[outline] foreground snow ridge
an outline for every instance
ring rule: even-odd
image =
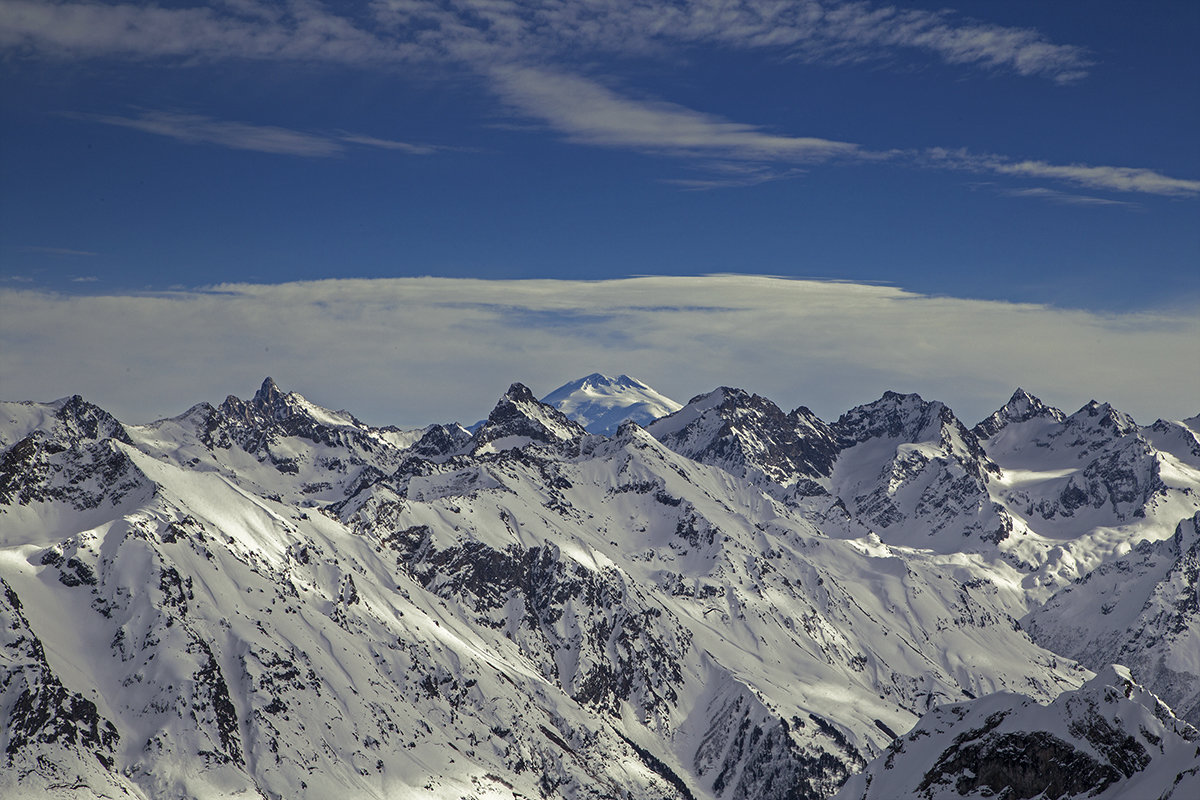
[[[1096,401],[1069,415],[1020,390],[990,418],[970,427],[942,403],[890,392],[829,422],[738,388],[720,387],[681,406],[637,379],[592,374],[539,399],[515,382],[477,427],[442,421],[417,430],[370,427],[348,412],[325,409],[267,379],[249,401],[232,396],[147,425],[129,425],[78,396],[49,403],[0,403],[0,797],[591,798],[726,800],[913,797],[1188,798],[1200,796],[1200,550],[1200,425],[1197,418],[1144,425]]]

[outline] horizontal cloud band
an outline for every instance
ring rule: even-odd
[[[14,289],[0,291],[0,381],[5,399],[46,399],[79,392],[131,422],[176,414],[195,401],[251,391],[266,374],[320,402],[341,404],[371,423],[415,426],[434,421],[479,419],[510,381],[521,380],[540,392],[592,371],[634,374],[679,401],[722,384],[743,386],[789,406],[806,404],[827,418],[893,388],[944,400],[971,422],[1000,405],[1017,384],[1070,411],[1093,397],[1110,401],[1143,420],[1195,415],[1200,375],[1194,368],[1200,314],[1176,312],[1107,315],[1035,305],[928,296],[886,286],[735,275],[701,277],[652,277],[594,282],[545,280],[497,281],[429,278],[326,281],[272,285],[236,284],[161,294],[69,295]]]

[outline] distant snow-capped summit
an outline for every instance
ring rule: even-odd
[[[615,378],[598,373],[564,384],[543,398],[541,402],[554,407],[592,433],[612,435],[623,421],[631,419],[642,426],[681,409],[683,405],[660,393],[642,381],[623,374]]]

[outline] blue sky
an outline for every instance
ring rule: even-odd
[[[1200,4],[1173,2],[832,2],[773,0],[372,0],[368,2],[0,2],[0,378],[4,397],[45,399],[79,391],[135,418],[179,412],[189,402],[251,392],[264,374],[378,422],[420,423],[443,413],[476,420],[511,379],[525,379],[540,393],[593,370],[633,374],[681,400],[726,382],[832,416],[891,387],[960,402],[968,419],[998,406],[1017,383],[1071,410],[1092,397],[1120,399],[1140,418],[1196,413],[1200,368]],[[701,275],[766,275],[843,282],[832,294],[815,282],[747,283],[733,312],[721,300],[739,285]],[[583,280],[616,299],[596,317]],[[479,319],[453,310],[462,294],[490,309]],[[266,314],[263,304],[287,301],[302,321]],[[686,282],[621,283],[628,276],[694,277]],[[465,399],[458,406],[426,402],[449,392]],[[413,296],[442,316],[422,317]],[[338,368],[312,369],[316,354]]]
[[[124,290],[245,280],[266,282],[337,277],[447,276],[600,278],[737,272],[889,282],[916,291],[1118,310],[1195,298],[1200,281],[1200,102],[1200,5],[1174,2],[1124,3],[964,2],[944,11],[935,3],[878,4],[611,0],[562,4],[412,0],[366,3],[59,3],[4,0],[0,4],[0,48],[5,52],[2,133],[3,228],[0,249],[5,277],[63,290]]]

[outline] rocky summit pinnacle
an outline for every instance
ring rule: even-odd
[[[252,399],[252,403],[261,408],[267,408],[272,407],[281,400],[285,396],[271,377],[267,376],[264,380]]]
[[[1066,417],[1062,411],[1046,404],[1038,398],[1021,388],[1017,388],[1006,404],[972,428],[972,432],[981,439],[991,438],[1010,424],[1027,422],[1036,418],[1043,418],[1056,422],[1062,422]]]
[[[530,389],[522,383],[514,382],[496,404],[484,424],[477,429],[472,437],[473,449],[504,449],[533,441],[552,444],[577,439],[586,432],[581,426],[569,419],[558,410],[537,400]]]
[[[503,396],[515,402],[537,402],[536,398],[530,389],[522,383],[518,382],[513,382]]]

